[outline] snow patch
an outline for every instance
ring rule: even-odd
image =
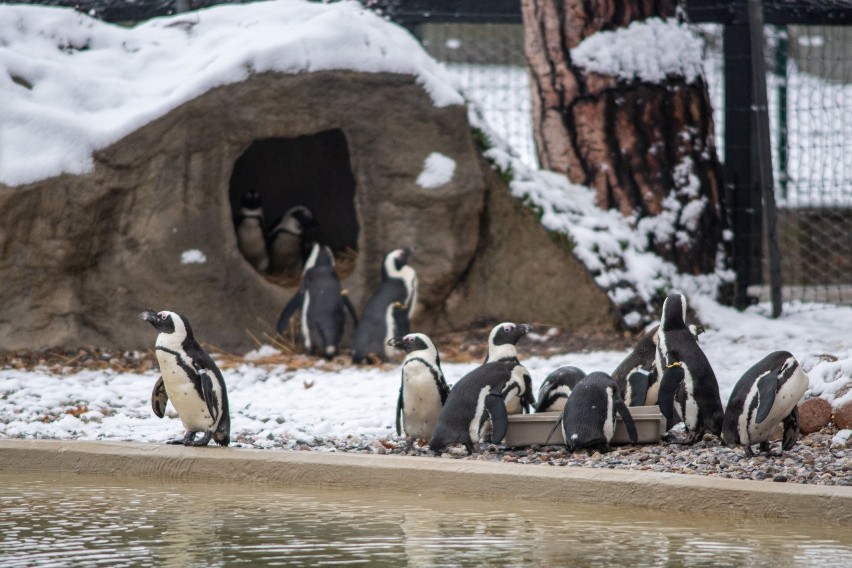
[[[456,167],[456,162],[452,159],[440,153],[434,152],[425,159],[423,168],[416,181],[419,186],[429,189],[439,187],[447,183],[452,180]]]
[[[243,81],[255,74],[274,72],[293,74],[325,70],[353,70],[368,73],[386,72],[413,75],[438,107],[463,104],[456,79],[426,53],[417,40],[405,30],[351,0],[327,4],[297,0],[284,0],[236,5],[224,5],[152,20],[132,28],[105,23],[69,8],[0,4],[0,149],[0,183],[14,186],[66,173],[83,174],[93,170],[93,152],[107,146],[174,109],[216,87]]]
[[[589,36],[571,51],[572,62],[587,70],[628,80],[636,79],[652,83],[661,83],[669,76],[680,76],[690,83],[702,76],[703,41],[686,26],[672,19],[649,18],[641,21],[635,21],[627,27],[611,31],[600,31]]]
[[[181,264],[204,264],[207,262],[207,258],[205,254],[200,250],[196,249],[190,249],[182,252],[181,257]]]

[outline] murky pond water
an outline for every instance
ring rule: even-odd
[[[194,483],[108,477],[0,475],[0,566],[228,566],[238,564],[305,566],[332,564],[383,566],[516,566],[520,565],[685,566],[736,565],[763,566],[852,566],[852,528],[821,523],[713,518],[645,511],[495,499],[486,501],[463,498],[357,491],[294,489],[259,485]]]

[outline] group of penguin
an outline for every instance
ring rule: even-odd
[[[707,358],[697,343],[697,329],[686,324],[687,308],[685,296],[676,293],[665,298],[660,326],[648,331],[612,375],[602,372],[585,373],[576,367],[560,367],[545,377],[535,401],[530,374],[518,359],[516,346],[519,339],[532,330],[530,325],[505,322],[492,328],[485,361],[450,387],[441,369],[439,353],[429,337],[419,332],[395,336],[386,341],[387,346],[405,351],[396,414],[396,433],[427,444],[437,455],[450,445],[463,445],[470,454],[479,442],[501,443],[508,428],[508,415],[524,412],[561,412],[553,430],[561,424],[566,446],[572,451],[583,449],[607,451],[615,429],[616,412],[625,424],[631,442],[636,443],[637,433],[628,407],[658,404],[670,427],[682,420],[691,444],[702,439],[706,431],[720,437],[726,445],[743,445],[747,455],[754,455],[751,446],[758,443],[761,451],[770,453],[769,441],[779,424],[783,424],[782,450],[789,450],[799,438],[797,405],[808,387],[808,377],[790,352],[776,350],[747,370],[734,387],[725,411],[722,407],[717,380]],[[152,409],[161,418],[170,399],[185,428],[186,436],[170,443],[204,446],[211,440],[226,447],[230,440],[228,398],[223,376],[211,357],[198,345],[188,320],[176,312],[147,310],[138,315],[159,331],[155,346],[161,374],[152,391]],[[315,246],[311,254],[319,256],[321,249]],[[309,302],[309,294],[305,293],[303,302]],[[387,258],[399,260],[393,252]]]
[[[242,197],[239,213],[235,219],[238,247],[246,259],[260,272],[289,276],[301,273],[299,290],[284,307],[276,327],[278,333],[284,334],[293,315],[300,313],[299,329],[305,353],[331,358],[337,355],[344,332],[346,312],[350,315],[354,328],[352,358],[355,363],[385,361],[392,357],[393,349],[386,344],[391,337],[408,334],[416,302],[417,284],[416,271],[407,264],[414,247],[393,250],[385,256],[381,268],[381,282],[368,301],[360,320],[346,292],[341,286],[335,267],[334,255],[330,248],[318,242],[318,224],[309,209],[301,205],[288,209],[268,234],[264,228],[264,215],[260,194],[249,190]]]
[[[759,444],[760,451],[770,453],[769,441],[780,422],[783,426],[782,450],[789,450],[799,437],[797,405],[808,387],[808,377],[790,352],[774,351],[745,372],[734,388],[725,411],[722,406],[718,384],[710,363],[697,342],[698,329],[688,325],[686,297],[674,293],[665,299],[661,324],[647,332],[624,361],[610,375],[601,371],[588,374],[573,366],[560,367],[548,375],[540,386],[537,403],[532,396],[530,375],[519,362],[515,346],[517,340],[532,329],[528,325],[500,324],[490,332],[487,361],[449,388],[441,370],[437,349],[427,336],[417,333],[391,339],[390,344],[405,351],[397,410],[397,433],[412,439],[428,440],[431,451],[440,452],[449,445],[462,444],[472,453],[474,444],[483,440],[500,444],[508,428],[508,415],[528,411],[533,404],[535,412],[561,412],[550,435],[561,424],[566,446],[573,452],[583,448],[607,451],[615,430],[616,413],[622,418],[631,443],[637,443],[637,431],[628,407],[658,405],[667,422],[667,430],[682,421],[688,435],[685,443],[694,444],[710,431],[728,445],[743,445],[747,455],[753,455],[752,444]]]
[[[316,240],[318,225],[312,213],[307,207],[300,205],[292,207],[273,223],[271,229],[267,231],[261,195],[255,191],[248,191],[242,196],[239,210],[234,219],[238,248],[249,263],[259,272],[274,275],[294,276],[298,274],[305,259],[309,253],[309,243]]]

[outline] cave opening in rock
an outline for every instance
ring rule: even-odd
[[[229,195],[232,212],[237,220],[245,194],[253,191],[259,194],[266,244],[266,251],[271,262],[267,269],[260,268],[252,255],[241,244],[241,249],[247,260],[270,279],[285,285],[292,285],[299,272],[282,273],[273,261],[281,255],[275,252],[269,239],[283,215],[293,207],[304,206],[310,211],[315,222],[310,231],[315,240],[330,247],[335,254],[339,274],[342,279],[354,268],[359,228],[355,208],[355,179],[352,172],[346,138],[341,129],[332,129],[315,134],[288,138],[280,137],[255,140],[236,161],[230,181]],[[238,241],[242,238],[237,225]]]

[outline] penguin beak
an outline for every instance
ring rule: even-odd
[[[404,344],[404,339],[401,337],[394,337],[390,339],[389,339],[387,343],[387,345],[402,349]]]
[[[416,247],[415,246],[411,246],[403,249],[401,259],[403,265],[407,263],[410,257],[416,249]]]
[[[149,308],[139,314],[139,318],[153,324],[158,320],[158,313],[153,310]]]

